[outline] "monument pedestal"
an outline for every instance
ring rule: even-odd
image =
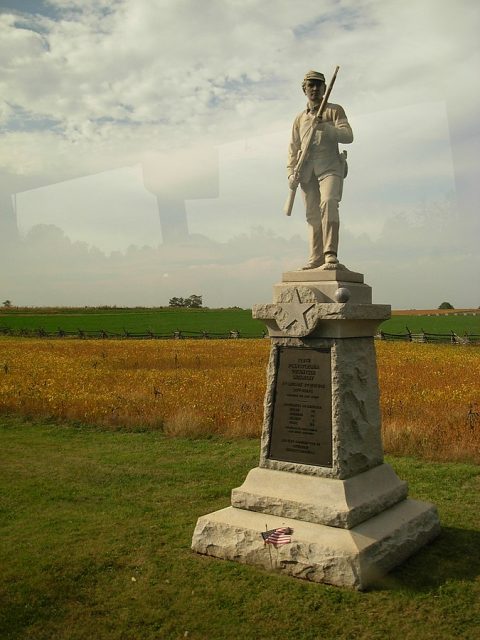
[[[377,325],[390,316],[390,306],[371,304],[371,289],[363,283],[363,275],[349,271],[315,269],[284,274],[282,283],[274,286],[274,303],[254,306],[254,317],[265,320],[272,343],[267,375],[267,386],[259,466],[249,472],[242,486],[232,491],[231,507],[199,518],[193,537],[192,548],[199,553],[260,566],[310,580],[363,589],[437,535],[440,528],[437,512],[433,505],[407,499],[407,486],[383,460],[376,363],[373,336]],[[291,542],[275,548],[264,543],[261,532],[282,527],[292,528]]]

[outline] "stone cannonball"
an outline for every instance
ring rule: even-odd
[[[349,289],[345,287],[341,287],[336,290],[336,291],[334,295],[335,300],[340,303],[345,303],[350,299],[351,293]]]

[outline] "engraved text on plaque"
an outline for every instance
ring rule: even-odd
[[[278,347],[275,383],[275,396],[270,435],[269,458],[287,462],[332,467],[331,357],[330,349],[300,348],[294,347]]]

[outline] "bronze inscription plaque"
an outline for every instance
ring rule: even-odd
[[[323,349],[288,347],[277,347],[275,383],[275,395],[270,434],[269,458],[282,461],[328,467],[332,467],[332,412],[331,389],[331,358],[330,349]]]

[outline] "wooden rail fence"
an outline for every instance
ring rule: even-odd
[[[5,326],[0,326],[0,335],[22,337],[68,338],[91,339],[198,339],[259,339],[269,337],[266,329],[260,334],[247,333],[237,330],[232,330],[225,332],[219,332],[184,330],[176,330],[165,333],[154,332],[150,330],[145,332],[136,332],[125,329],[121,332],[117,332],[106,330],[87,330],[79,328],[75,330],[65,330],[59,327],[56,331],[48,331],[41,327],[33,329],[15,329]],[[444,334],[438,334],[422,331],[418,333],[411,332],[407,326],[406,333],[397,334],[381,331],[374,337],[379,340],[392,341],[403,341],[423,343],[448,343],[454,345],[480,344],[480,334],[467,333],[460,335],[452,331]]]
[[[412,333],[407,326],[405,334],[395,334],[381,331],[375,336],[377,339],[389,341],[404,341],[422,343],[449,343],[453,345],[480,344],[480,335],[465,332],[463,335],[459,335],[453,331],[443,334],[438,334],[426,332],[422,329],[420,333]]]
[[[176,330],[165,333],[156,332],[149,330],[145,332],[136,332],[125,329],[121,332],[116,332],[102,329],[96,330],[87,330],[79,328],[75,330],[65,330],[59,327],[56,331],[48,331],[41,327],[33,329],[13,329],[10,327],[0,326],[0,335],[22,337],[69,338],[92,339],[201,339],[229,339],[248,338],[257,339],[266,337],[268,335],[266,329],[260,334],[250,334],[236,330],[231,330],[227,332],[194,331],[192,330]]]

